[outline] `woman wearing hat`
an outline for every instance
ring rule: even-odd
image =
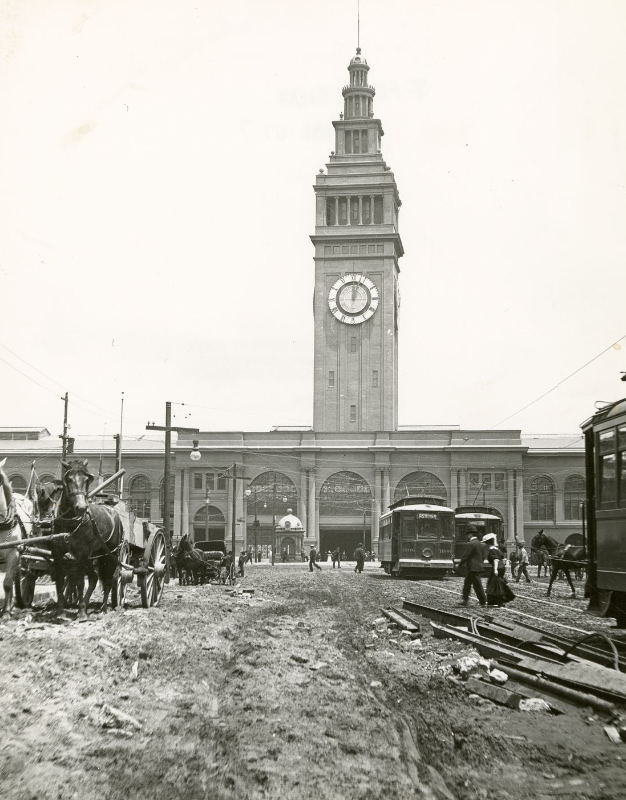
[[[487,601],[488,605],[502,607],[506,603],[515,599],[515,595],[507,584],[505,576],[506,569],[504,563],[502,555],[497,545],[497,538],[495,533],[490,533],[483,536],[482,541],[488,548],[487,556],[490,566],[489,576],[486,587]]]

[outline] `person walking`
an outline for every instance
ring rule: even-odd
[[[321,568],[317,562],[316,558],[317,554],[316,550],[314,545],[311,545],[310,549],[309,558],[309,569],[312,573],[314,567],[321,571]]]
[[[493,606],[501,607],[516,598],[506,581],[506,568],[502,558],[502,554],[497,545],[497,538],[495,532],[484,535],[482,541],[484,546],[488,546],[487,559],[490,565],[490,569],[486,589],[486,593],[488,605]]]
[[[525,576],[527,583],[532,583],[528,573],[528,565],[529,561],[528,554],[523,542],[517,542],[517,546],[519,553],[519,563],[515,580],[515,582],[519,582],[522,574]]]
[[[359,543],[354,553],[354,557],[356,562],[355,570],[354,571],[359,574],[363,571],[365,560],[365,555],[362,543]]]
[[[243,579],[244,575],[244,566],[246,562],[247,556],[246,552],[242,549],[238,558],[238,564],[239,574]]]
[[[509,561],[510,559],[511,578],[515,580],[516,574],[517,566],[519,559],[519,557],[516,550],[513,550],[510,555]]]
[[[466,531],[470,538],[468,548],[459,563],[459,568],[465,568],[467,572],[463,585],[461,606],[468,606],[470,591],[473,588],[481,607],[487,605],[487,600],[481,579],[483,571],[484,550],[482,545],[477,536],[477,527],[470,525]]]

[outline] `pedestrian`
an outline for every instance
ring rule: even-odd
[[[242,550],[239,555],[238,562],[239,575],[243,578],[244,576],[244,567],[246,560],[247,556],[246,551]]]
[[[354,553],[354,557],[356,562],[355,570],[354,571],[359,574],[362,573],[364,566],[365,558],[365,554],[362,543],[359,543]]]
[[[262,559],[262,550],[259,546],[257,553],[257,562],[260,563]]]
[[[459,568],[468,570],[463,583],[461,606],[468,606],[470,591],[473,588],[476,595],[481,606],[486,606],[487,600],[481,579],[483,571],[484,550],[482,545],[477,536],[477,528],[471,524],[466,530],[466,532],[470,538],[467,550],[460,560],[459,564]]]
[[[281,554],[282,562],[285,563],[287,562],[287,550],[284,548],[283,547]]]
[[[304,563],[306,560],[306,555],[304,549],[305,548],[301,548],[301,554],[300,552],[301,557],[301,561]]]
[[[340,568],[340,552],[338,547],[332,551],[332,564],[334,569],[337,565],[337,567]]]
[[[310,549],[309,558],[309,568],[312,573],[314,567],[321,571],[321,567],[319,565],[316,560],[317,554],[316,550],[314,545],[311,545]]]
[[[511,574],[511,578],[515,580],[517,566],[519,559],[518,555],[516,550],[513,550],[510,554],[509,558],[510,564]]]
[[[515,580],[515,582],[519,582],[521,575],[524,575],[528,584],[532,582],[528,574],[528,565],[529,561],[528,554],[523,542],[517,542],[518,553],[519,557],[519,563]]]
[[[489,533],[484,536],[482,540],[484,546],[488,546],[487,559],[490,565],[490,569],[486,589],[486,593],[488,605],[493,606],[501,607],[516,598],[506,581],[506,568],[503,562],[502,554],[497,546],[497,539],[495,533]]]

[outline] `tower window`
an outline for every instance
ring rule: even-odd
[[[374,224],[383,224],[383,196],[376,196],[374,199]]]
[[[341,197],[343,198],[339,198],[339,224],[344,225],[348,224],[348,213],[347,208],[348,202],[346,197]]]
[[[352,353],[356,353],[357,351],[357,340],[356,336],[351,336],[350,341],[350,352]]]
[[[335,206],[335,198],[331,198],[326,201],[326,225],[336,225]]]
[[[352,152],[352,132],[350,131],[346,131],[345,134],[345,150],[346,154],[351,154]]]
[[[334,388],[335,386],[335,372],[333,371],[329,371],[328,378],[328,388]]]
[[[361,131],[360,144],[362,153],[368,153],[368,137],[367,130]]]
[[[354,197],[356,198],[352,198],[351,207],[351,225],[358,225],[359,221],[359,203],[358,198]]]
[[[350,405],[350,422],[356,422],[356,405]]]
[[[352,140],[353,138],[353,152],[355,153],[359,153],[360,151],[360,135],[359,131],[355,131],[354,130]]]
[[[377,370],[373,370],[372,375],[372,387],[374,388],[378,388],[379,384],[379,371]]]

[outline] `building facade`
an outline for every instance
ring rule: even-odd
[[[559,542],[578,538],[583,533],[584,455],[582,435],[524,438],[519,430],[462,430],[453,426],[398,427],[399,262],[403,252],[398,225],[400,201],[395,178],[381,156],[382,122],[373,115],[374,88],[368,82],[369,67],[358,49],[348,66],[349,82],[343,89],[344,111],[334,123],[335,144],[325,171],[318,173],[315,184],[314,277],[314,395],[312,428],[279,428],[266,432],[202,432],[191,438],[181,434],[172,448],[171,527],[174,542],[187,533],[195,540],[224,539],[240,548],[287,550],[291,559],[311,543],[325,551],[338,547],[350,556],[359,542],[376,553],[379,519],[390,503],[404,495],[438,495],[452,508],[461,505],[490,505],[501,513],[509,546],[518,538],[528,542],[541,527]],[[140,517],[163,518],[164,442],[154,436],[125,439],[122,463],[126,471],[123,495]],[[8,455],[6,470],[17,489],[25,489],[33,458],[39,475],[59,476],[61,443],[42,428],[29,432],[0,429],[0,456]],[[103,477],[115,470],[114,442],[76,437],[73,453],[88,460]],[[281,523],[291,509],[303,527],[290,533]]]

